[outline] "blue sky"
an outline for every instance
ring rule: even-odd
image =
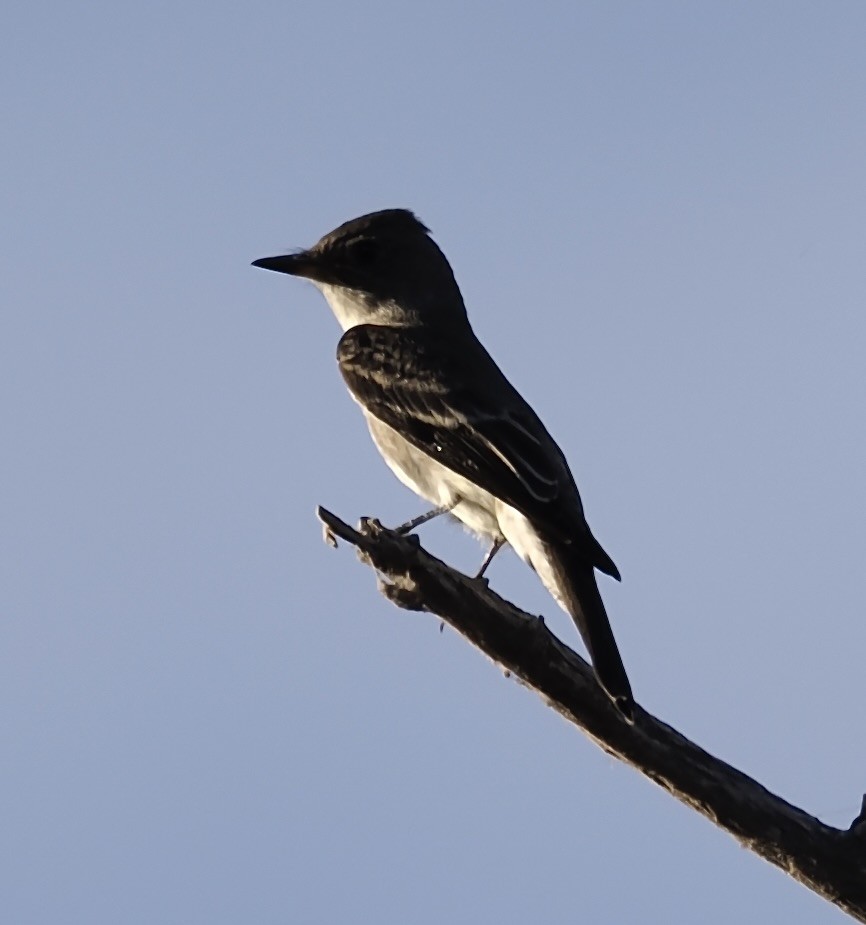
[[[830,824],[848,826],[866,789],[863,727],[866,572],[863,399],[866,190],[866,8],[859,2],[443,4],[373,3],[17,4],[4,26],[2,355],[3,493],[0,611],[0,902],[10,923],[41,923],[627,921],[842,921],[844,916],[596,748],[432,618],[392,609],[350,551],[326,548],[313,512],[321,502],[348,520],[369,513],[395,524],[421,509],[379,461],[333,363],[338,327],[311,286],[249,267],[251,259],[311,243],[340,221],[380,207],[414,208],[451,259],[477,332],[569,456],[593,529],[625,577],[601,585],[638,701],[705,747]],[[575,631],[523,564],[504,552],[490,570],[491,584],[578,645]],[[429,549],[469,571],[481,550],[456,527],[433,523],[422,532]]]

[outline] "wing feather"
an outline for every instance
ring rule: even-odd
[[[509,401],[504,409],[501,392],[488,395],[479,376],[466,376],[466,354],[428,332],[421,338],[412,329],[361,324],[346,331],[338,344],[337,360],[345,382],[356,400],[371,414],[395,430],[410,443],[456,473],[476,483],[567,543],[585,544],[587,558],[601,570],[618,577],[616,567],[586,527],[580,498],[562,454],[531,409],[502,377],[499,382],[507,389]],[[502,375],[479,346],[477,360],[490,364],[497,377]]]

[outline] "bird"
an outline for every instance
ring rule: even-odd
[[[511,384],[474,333],[452,267],[426,227],[409,209],[392,208],[366,214],[341,224],[308,249],[253,261],[253,266],[306,279],[321,291],[343,330],[335,355],[348,391],[361,408],[376,447],[398,479],[434,507],[397,529],[405,534],[437,516],[448,514],[490,544],[477,578],[482,576],[499,549],[507,542],[535,572],[557,603],[572,617],[590,655],[597,680],[625,721],[634,722],[634,698],[596,580],[596,570],[620,581],[620,572],[588,527],[579,492],[564,455],[533,409]]]

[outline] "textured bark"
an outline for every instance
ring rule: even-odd
[[[360,557],[378,573],[380,590],[399,607],[433,612],[589,736],[602,749],[630,765],[733,836],[745,846],[860,921],[866,923],[866,796],[861,813],[847,830],[833,828],[779,798],[741,772],[709,754],[637,705],[634,726],[627,725],[597,684],[591,666],[549,632],[542,618],[527,614],[489,590],[486,580],[467,578],[422,550],[416,536],[401,536],[372,520],[363,520],[357,531],[320,507],[326,539],[335,546],[337,537],[357,547]]]

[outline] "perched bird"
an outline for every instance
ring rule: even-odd
[[[626,719],[633,720],[633,696],[596,582],[595,568],[619,580],[617,568],[590,531],[575,483],[563,454],[531,407],[511,385],[472,331],[452,268],[426,228],[408,209],[387,209],[348,221],[299,253],[256,260],[252,265],[308,279],[321,290],[344,331],[337,348],[337,360],[348,389],[363,410],[373,439],[385,461],[403,483],[436,507],[400,528],[406,533],[433,517],[447,512],[491,543],[479,576],[505,541],[534,569],[557,602],[572,616],[589,651],[600,684]]]

